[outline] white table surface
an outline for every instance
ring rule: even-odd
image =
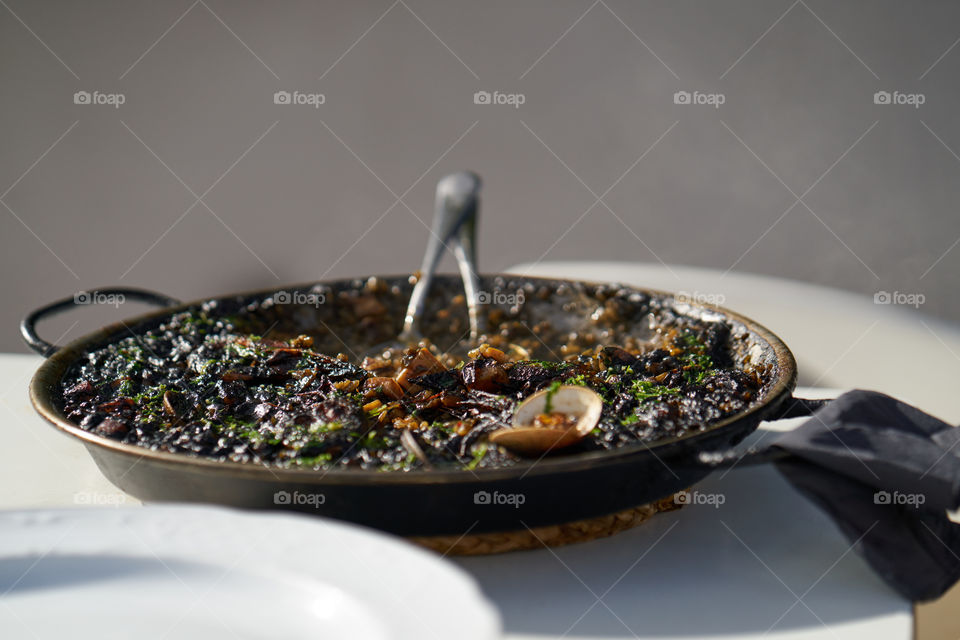
[[[503,616],[506,638],[742,637],[768,635],[777,638],[867,637],[909,639],[913,623],[911,606],[881,582],[824,515],[802,498],[769,466],[716,473],[696,488],[703,494],[724,497],[719,509],[708,504],[690,505],[679,511],[660,515],[640,527],[606,539],[568,547],[454,561],[474,575]],[[892,307],[879,307],[848,294],[796,283],[732,274],[722,279],[714,272],[672,267],[680,280],[660,266],[543,263],[528,273],[641,284],[662,289],[723,293],[726,305],[758,320],[786,339],[800,362],[805,382],[842,388],[865,387],[895,393],[944,418],[957,423],[960,409],[945,398],[896,372],[895,355],[916,348],[926,360],[924,381],[940,381],[943,391],[957,389],[955,353],[960,353],[960,330]],[[41,362],[37,356],[1,355],[0,360],[0,439],[7,448],[0,474],[0,509],[137,503],[104,480],[80,444],[57,433],[34,414],[27,396],[27,381]],[[791,428],[801,421],[765,424],[754,437],[770,439],[774,431]],[[809,397],[823,394],[823,390],[801,389]]]

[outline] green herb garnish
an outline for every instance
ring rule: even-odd
[[[588,380],[588,376],[584,374],[578,374],[564,380],[564,384],[578,386],[589,386]]]
[[[712,359],[706,352],[706,346],[700,338],[692,333],[687,333],[675,340],[676,345],[683,347],[685,351],[679,358],[683,372],[684,381],[688,384],[697,385],[702,384],[704,379],[717,373]]]
[[[545,397],[545,401],[544,412],[548,414],[553,413],[553,398],[561,386],[561,382],[559,380],[555,380],[550,384]]]
[[[471,461],[464,467],[468,470],[474,470],[488,453],[488,447],[484,444],[480,444],[473,452]]]
[[[643,402],[669,395],[680,395],[681,391],[679,388],[662,386],[648,380],[635,380],[631,382],[629,391],[638,401]]]

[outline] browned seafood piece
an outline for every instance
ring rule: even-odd
[[[393,378],[385,377],[375,377],[366,378],[363,384],[363,390],[366,392],[380,393],[389,398],[394,400],[398,400],[403,397],[404,391],[397,382]]]
[[[406,363],[397,376],[396,381],[403,389],[409,392],[415,392],[421,389],[411,382],[412,379],[423,375],[442,372],[446,370],[444,366],[427,348],[420,347],[411,359]]]
[[[462,370],[463,383],[468,388],[498,394],[509,381],[509,376],[501,364],[493,358],[484,357],[467,363]]]

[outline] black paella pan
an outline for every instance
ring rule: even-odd
[[[106,477],[122,490],[144,501],[185,501],[214,503],[249,508],[288,508],[344,519],[404,535],[456,535],[471,528],[475,532],[511,530],[521,527],[555,524],[607,514],[662,498],[695,484],[725,460],[723,454],[756,428],[760,421],[803,410],[806,405],[790,397],[796,383],[796,362],[786,345],[769,330],[738,314],[715,307],[681,304],[684,314],[709,314],[730,325],[741,355],[767,364],[768,378],[759,398],[742,412],[677,438],[608,450],[550,456],[504,469],[430,470],[390,473],[352,469],[310,470],[273,468],[150,450],[101,436],[70,422],[62,411],[62,381],[67,370],[93,350],[157,327],[179,312],[200,307],[229,311],[278,295],[276,289],[175,305],[103,328],[58,349],[39,340],[32,326],[43,316],[71,307],[73,299],[61,301],[34,312],[24,323],[30,344],[49,357],[31,381],[30,395],[37,412],[61,431],[82,441]],[[511,290],[525,286],[586,293],[611,287],[582,282],[509,276],[484,276],[480,281],[491,290]],[[341,292],[364,286],[364,280],[343,280],[283,289],[281,293],[293,297],[318,291]],[[116,295],[156,303],[173,302],[165,296],[131,289],[104,289],[88,295]],[[671,294],[616,286],[617,290],[669,305],[675,300]],[[407,276],[380,279],[404,297],[410,290]],[[495,494],[524,496],[522,503],[488,504],[483,496]],[[437,276],[438,298],[461,283],[455,277]],[[322,504],[315,500],[293,504],[285,496],[322,495]],[[306,304],[301,311],[309,318],[317,309]],[[428,300],[439,307],[447,300]]]
[[[563,523],[605,515],[664,498],[699,482],[714,468],[739,460],[732,448],[764,420],[809,412],[814,403],[792,398],[797,376],[796,363],[787,346],[768,329],[732,311],[679,299],[669,293],[617,285],[505,275],[477,276],[473,260],[478,181],[472,180],[473,199],[438,190],[438,212],[422,275],[329,281],[219,297],[182,304],[166,296],[138,289],[103,289],[53,303],[31,313],[20,326],[27,344],[48,358],[31,380],[30,397],[39,414],[61,431],[82,441],[105,476],[120,489],[142,500],[203,502],[257,509],[292,509],[351,521],[407,536],[434,536],[505,531]],[[673,323],[706,322],[723,327],[724,346],[736,368],[758,372],[763,384],[743,408],[676,433],[601,450],[569,450],[501,467],[415,469],[389,472],[362,468],[294,468],[205,457],[140,446],[86,430],[64,412],[64,379],[81,364],[94,362],[93,353],[122,341],[140,341],[185,313],[201,311],[214,319],[240,313],[257,332],[282,337],[316,334],[320,353],[345,350],[357,355],[408,330],[410,317],[402,312],[407,301],[423,315],[422,335],[446,353],[479,333],[478,318],[484,322],[484,336],[500,333],[525,344],[533,356],[556,359],[565,338],[590,347],[646,335],[655,316]],[[73,308],[74,304],[119,299],[159,304],[163,309],[102,328],[61,348],[38,337],[35,324],[43,317]],[[454,242],[462,278],[433,275],[444,241]],[[615,312],[606,329],[593,333],[598,317],[607,315]],[[372,307],[379,311],[373,322],[356,309]]]

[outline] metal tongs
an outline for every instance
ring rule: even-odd
[[[420,276],[413,290],[406,313],[403,329],[397,339],[406,342],[415,342],[422,338],[419,326],[425,303],[444,249],[452,247],[463,282],[468,311],[471,341],[475,342],[481,334],[479,307],[480,303],[480,282],[476,267],[476,232],[481,180],[474,172],[462,171],[445,176],[437,184],[434,219],[431,233],[420,270]]]
[[[406,311],[403,328],[395,341],[376,346],[370,351],[379,352],[398,347],[402,349],[417,344],[424,338],[419,327],[428,295],[435,278],[435,274],[444,250],[452,248],[463,283],[468,312],[470,344],[475,344],[484,330],[481,324],[481,308],[480,280],[477,272],[476,245],[476,232],[481,180],[474,172],[462,171],[444,176],[437,184],[434,218],[418,279],[413,289]]]

